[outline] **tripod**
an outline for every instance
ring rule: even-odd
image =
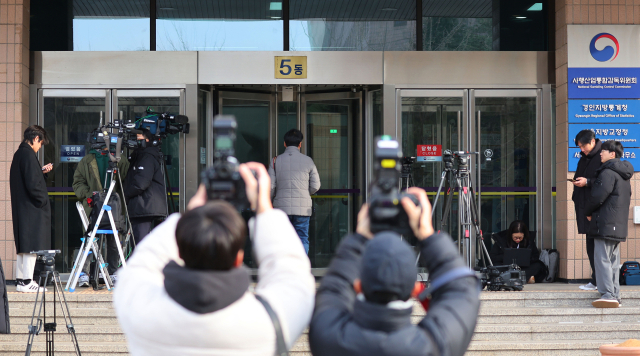
[[[445,162],[445,168],[441,176],[441,179],[435,200],[432,212],[432,217],[436,210],[439,196],[445,183],[449,186],[445,189],[445,202],[440,230],[443,230],[447,223],[455,190],[458,189],[458,202],[459,222],[464,234],[463,238],[464,240],[462,248],[463,254],[463,258],[469,268],[474,268],[475,263],[471,248],[472,245],[470,241],[472,230],[477,238],[476,243],[481,247],[475,246],[481,251],[480,256],[484,266],[487,267],[487,259],[490,266],[494,266],[484,243],[483,234],[478,221],[477,204],[469,172],[467,159],[466,164],[460,163],[458,170],[455,170],[449,162]],[[458,249],[460,250],[461,241],[458,238]]]
[[[171,160],[172,156],[170,155],[164,156],[164,153],[162,156],[162,172],[164,177],[166,190],[168,193],[166,197],[167,205],[167,217],[168,215],[169,205],[171,206],[171,213],[175,213],[175,204],[173,192],[171,183],[170,178],[168,173],[167,160]],[[170,200],[171,204],[169,204]]]
[[[46,356],[54,356],[54,333],[57,327],[56,318],[56,294],[58,297],[58,302],[60,305],[67,330],[71,337],[71,340],[74,345],[76,355],[81,356],[81,354],[65,295],[62,289],[59,273],[55,269],[55,253],[60,253],[59,249],[54,251],[37,251],[31,252],[39,255],[44,262],[45,266],[39,277],[39,285],[42,286],[46,285],[50,277],[53,282],[53,322],[47,323],[46,306],[46,293],[42,291],[42,299],[40,299],[40,287],[36,294],[36,298],[30,324],[28,327],[29,333],[27,346],[25,356],[30,356],[35,336],[39,334],[43,326],[46,337]],[[36,309],[38,309],[37,321],[36,318]],[[43,315],[42,320],[39,316]]]
[[[95,238],[96,234],[112,234],[116,244],[123,266],[126,266],[126,262],[118,235],[118,230],[112,215],[111,208],[108,204],[115,185],[115,179],[112,172],[112,176],[111,183],[99,214],[96,220],[93,231],[84,240],[79,254],[71,272],[71,278],[67,281],[66,289],[72,292],[75,290],[81,271],[90,252],[93,252],[98,262],[98,267],[103,274],[106,287],[110,290],[111,279],[99,249],[97,247]],[[105,210],[107,212],[112,230],[98,230]],[[78,264],[78,259],[80,260]]]

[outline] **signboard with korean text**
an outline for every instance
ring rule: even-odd
[[[568,45],[567,49],[568,57],[568,121],[569,171],[575,171],[580,157],[580,149],[576,147],[575,138],[580,131],[585,129],[593,131],[597,139],[604,141],[615,140],[620,142],[624,148],[623,160],[629,160],[633,165],[635,171],[640,171],[640,75],[640,26],[628,25],[567,25]]]
[[[569,100],[568,109],[569,114],[568,119],[569,123],[609,123],[613,122],[622,123],[640,123],[640,100],[622,100],[600,99],[590,99],[588,100]]]
[[[417,162],[437,162],[442,161],[442,145],[417,145]]]
[[[570,147],[576,147],[575,140],[576,135],[582,130],[587,129],[593,131],[598,139],[604,142],[611,140],[619,141],[624,147],[640,147],[640,124],[611,124],[607,123],[603,124],[596,124],[583,123],[579,124],[569,124],[569,134],[568,138]]]
[[[80,162],[85,155],[85,145],[61,145],[60,156],[61,154],[60,161],[62,163],[75,163]]]
[[[620,160],[625,160],[630,162],[633,166],[635,171],[640,171],[640,148],[628,148],[624,147],[624,155]],[[580,158],[580,148],[569,148],[569,161],[568,159],[569,172],[576,172],[578,162]]]
[[[307,79],[307,56],[275,56],[275,79]]]

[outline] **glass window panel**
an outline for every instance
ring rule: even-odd
[[[285,148],[284,145],[284,137],[285,133],[294,128],[298,128],[297,111],[297,102],[279,102],[278,105],[278,118],[277,125],[278,127],[276,141],[278,155],[284,153]]]
[[[295,51],[411,51],[416,49],[416,32],[415,21],[332,21],[324,19],[310,19],[306,20],[290,20],[290,50]]]
[[[81,18],[73,18],[73,51],[146,51],[150,50],[150,18],[126,19]]]
[[[268,135],[269,131],[270,102],[266,101],[233,99],[223,99],[222,113],[225,115],[234,115],[237,122],[236,152],[236,157],[240,163],[250,162],[253,161],[262,163],[267,166],[269,159],[269,139]]]
[[[423,51],[488,51],[492,50],[492,18],[457,18],[435,17],[423,17]]]

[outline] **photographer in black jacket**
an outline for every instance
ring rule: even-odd
[[[128,206],[128,210],[135,241],[137,245],[151,230],[155,219],[167,217],[167,207],[166,192],[162,164],[163,157],[159,147],[159,141],[147,129],[137,136],[139,147],[135,149],[129,158],[130,166],[124,182],[124,193]]]
[[[310,325],[309,338],[311,350],[314,356],[401,355],[405,356],[420,355],[461,356],[465,353],[475,328],[480,303],[479,298],[480,287],[477,277],[464,263],[450,237],[443,233],[434,233],[431,218],[431,208],[424,189],[410,188],[406,191],[417,196],[422,207],[418,207],[407,197],[402,202],[430,275],[431,283],[429,289],[420,293],[421,285],[416,282],[417,271],[414,251],[394,232],[381,232],[374,237],[369,228],[368,208],[365,204],[359,213],[356,233],[346,237],[339,247],[317,292],[314,314]],[[418,295],[424,306],[429,306],[427,315],[417,326],[410,323],[414,299]]]

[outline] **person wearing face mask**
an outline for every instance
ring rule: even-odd
[[[156,137],[147,130],[143,130],[137,136],[139,145],[133,152],[129,158],[130,166],[124,182],[124,193],[128,206],[128,212],[136,245],[151,231],[155,220],[167,217],[167,205],[165,184],[162,169],[162,161],[163,157]]]
[[[490,256],[494,266],[509,264],[511,261],[504,261],[504,248],[513,248],[517,249],[522,248],[531,250],[530,266],[521,268],[525,271],[528,283],[540,282],[547,276],[547,269],[543,262],[539,260],[540,253],[535,243],[535,232],[530,232],[524,222],[519,220],[513,221],[508,229],[495,234],[492,236],[494,243],[490,252]]]

